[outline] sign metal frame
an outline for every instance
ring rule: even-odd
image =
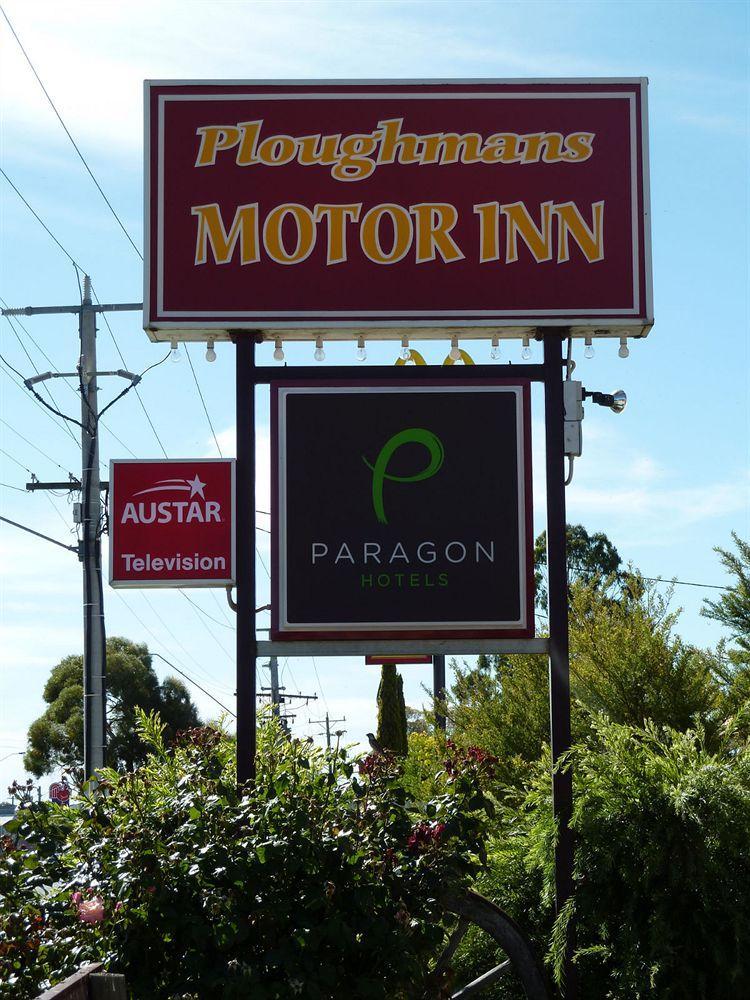
[[[369,339],[396,340],[405,329],[424,339],[447,339],[456,330],[466,339],[522,336],[539,326],[565,328],[567,335],[593,337],[646,336],[653,323],[653,293],[651,254],[647,79],[624,77],[620,78],[449,79],[339,80],[151,80],[144,83],[144,207],[145,258],[144,275],[144,328],[152,340],[233,339],[233,334],[252,329],[262,333],[263,339],[308,340],[324,330],[328,339],[355,340],[364,330]],[[311,98],[353,100],[402,97],[412,100],[514,98],[621,98],[629,101],[631,228],[634,294],[630,308],[503,309],[481,310],[349,310],[305,311],[299,312],[239,310],[221,313],[217,308],[195,312],[163,308],[163,274],[158,262],[163,259],[164,138],[162,117],[156,123],[157,150],[153,150],[152,91],[159,94],[156,115],[162,115],[166,100],[208,101],[221,99],[302,100]],[[151,175],[155,151],[158,174],[154,180]],[[155,285],[151,271],[152,255],[157,265]],[[156,215],[152,216],[152,192],[157,196]],[[176,93],[159,93],[171,87]],[[623,92],[608,89],[621,85]],[[509,89],[491,92],[492,87]]]

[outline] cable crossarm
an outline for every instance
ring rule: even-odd
[[[51,537],[12,520],[4,516],[0,515],[0,520],[49,542],[57,546],[68,550],[78,554],[78,547],[72,546],[62,543]]]

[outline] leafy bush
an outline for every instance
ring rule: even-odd
[[[449,766],[436,793],[421,810],[411,805],[401,780],[401,766],[391,754],[370,755],[357,762],[338,749],[329,753],[286,738],[274,722],[261,729],[257,780],[241,790],[236,786],[234,741],[213,728],[188,730],[168,749],[156,718],[141,718],[141,735],[152,747],[144,765],[132,774],[104,773],[103,787],[74,810],[43,804],[25,810],[14,824],[14,835],[30,846],[8,850],[0,859],[0,997],[24,998],[65,977],[86,961],[102,960],[110,971],[124,973],[135,998],[250,997],[254,999],[414,997],[424,988],[427,961],[443,941],[441,894],[467,885],[477,874],[488,805],[481,790],[486,765],[480,756]]]
[[[571,753],[575,785],[574,826],[577,835],[576,884],[577,957],[584,1000],[729,1000],[750,995],[750,746],[708,752],[701,731],[682,733],[649,725],[644,729],[598,720],[589,744],[576,746]],[[559,967],[563,928],[558,926],[553,948],[553,825],[548,758],[542,761],[521,815],[515,808],[502,814],[502,827],[489,850],[490,864],[478,887],[516,918]],[[467,968],[482,968],[484,942],[470,938],[461,960]],[[520,993],[498,986],[494,997],[522,997]]]

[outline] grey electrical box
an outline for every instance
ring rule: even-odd
[[[582,453],[582,421],[584,417],[583,400],[583,387],[581,381],[567,380],[563,383],[564,417],[564,448],[565,454],[571,457],[579,457]]]
[[[82,510],[83,506],[81,502],[74,502],[72,506],[73,506],[73,520],[75,524],[81,524],[83,520]]]

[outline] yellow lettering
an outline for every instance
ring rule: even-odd
[[[316,228],[312,212],[301,204],[287,203],[278,206],[269,213],[263,225],[263,240],[266,251],[274,262],[285,265],[292,265],[304,261],[310,254],[315,244]],[[288,252],[284,244],[283,235],[284,220],[288,217],[293,219],[296,230],[296,244],[293,252]]]
[[[301,165],[313,165],[317,164],[330,165],[337,162],[338,150],[338,145],[341,138],[340,134],[325,136],[317,135],[298,137],[297,142],[299,150],[298,161]]]
[[[363,252],[372,262],[384,265],[393,264],[403,259],[408,252],[413,238],[413,227],[410,215],[403,207],[395,204],[381,204],[368,211],[361,224],[360,239]],[[390,251],[385,252],[380,241],[380,223],[386,215],[390,219],[393,230],[393,243]]]
[[[263,124],[262,120],[243,122],[238,124],[241,134],[241,140],[237,154],[236,161],[239,166],[244,166],[253,164],[258,162],[256,156],[256,149],[260,131]]]
[[[518,258],[518,238],[519,234],[537,262],[552,260],[552,235],[551,218],[552,202],[546,202],[541,204],[542,228],[538,229],[522,201],[511,204],[501,206],[500,211],[507,218],[505,263],[517,262]]]
[[[347,260],[346,239],[346,225],[348,221],[359,222],[362,204],[319,204],[315,206],[314,219],[316,223],[322,219],[326,219],[328,232],[327,247],[327,264],[337,264]]]
[[[378,121],[378,132],[382,131],[382,139],[377,160],[378,164],[395,162],[397,151],[399,163],[413,163],[420,162],[420,158],[417,154],[417,145],[421,138],[416,135],[408,133],[401,135],[402,118]]]
[[[451,133],[441,133],[422,137],[424,149],[421,159],[421,163],[432,163],[449,164],[458,162],[459,158],[464,163],[473,163],[480,160],[480,151],[482,143],[482,137],[475,133],[469,133],[462,135]]]
[[[497,162],[510,163],[518,162],[521,158],[519,150],[519,136],[514,133],[497,133],[489,136],[481,153],[481,161],[487,163],[493,163]]]
[[[201,142],[195,165],[197,167],[215,164],[216,156],[219,151],[231,148],[239,143],[240,135],[240,128],[233,126],[206,126],[196,129],[196,134],[201,136]]]
[[[480,263],[494,261],[499,259],[499,202],[493,202],[474,205],[474,213],[479,216],[480,223]]]
[[[225,230],[219,205],[214,203],[191,208],[191,214],[198,217],[198,225],[195,258],[195,265],[207,263],[209,244],[216,264],[226,264],[231,260],[238,240],[240,244],[240,263],[243,265],[257,262],[259,258],[258,243],[258,202],[237,207],[229,233]]]
[[[268,166],[283,165],[289,162],[296,156],[296,139],[286,135],[280,135],[267,138],[260,145],[258,149],[258,160]]]
[[[458,219],[457,209],[450,203],[423,203],[410,206],[409,211],[416,217],[416,263],[434,260],[437,252],[444,262],[448,263],[464,259],[464,255],[459,248],[450,234]]]
[[[582,162],[590,158],[593,152],[593,141],[596,133],[579,132],[581,133],[573,133],[566,138],[566,150],[563,154],[562,158],[569,162]]]
[[[357,181],[370,176],[375,169],[376,163],[369,157],[378,145],[377,133],[366,135],[349,135],[340,143],[340,159],[330,172],[336,180],[345,181]]]
[[[569,258],[569,235],[574,238],[589,264],[604,259],[604,241],[603,226],[604,200],[592,204],[593,227],[589,228],[575,204],[571,202],[555,205],[553,211],[558,219],[558,247],[557,262],[567,262]]]

